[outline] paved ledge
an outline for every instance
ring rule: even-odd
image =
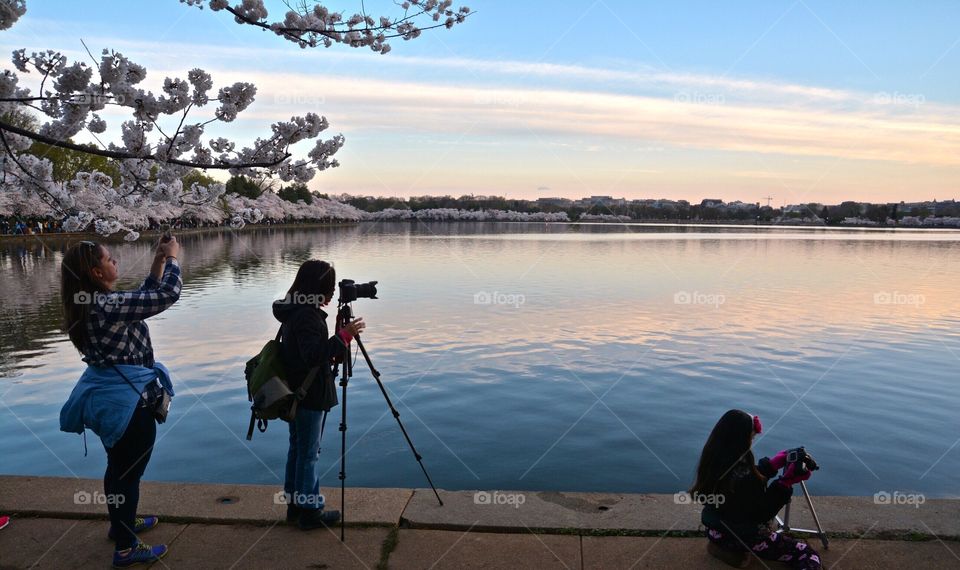
[[[282,489],[274,486],[153,482],[144,481],[141,486],[140,512],[162,515],[164,520],[183,523],[237,523],[270,524],[285,519],[286,505],[275,503],[275,494]],[[91,518],[106,519],[102,480],[50,477],[0,476],[0,513],[59,518]],[[396,526],[414,491],[408,489],[347,488],[346,493],[347,508],[346,521],[349,525]],[[328,508],[340,510],[340,489],[323,488]]]
[[[471,526],[474,530],[492,532],[511,532],[533,530],[540,532],[553,532],[603,530],[660,531],[697,531],[699,526],[699,510],[692,508],[685,509],[674,503],[673,495],[659,495],[501,491],[494,492],[472,491],[455,492],[441,491],[444,506],[440,507],[431,491],[417,490],[403,515],[405,527],[444,530],[465,530]]]
[[[593,570],[617,568],[657,569],[731,570],[729,566],[707,554],[706,539],[635,537],[586,537],[581,538],[582,570]],[[960,559],[956,558],[960,551],[955,543],[923,542],[904,542],[850,539],[831,541],[830,550],[824,550],[816,540],[808,541],[820,554],[825,569],[836,570],[919,569],[932,570],[960,568]],[[752,559],[749,568],[756,570],[789,570],[786,564]]]
[[[377,567],[384,542],[391,531],[386,528],[353,528],[347,530],[347,542],[341,543],[336,530],[326,529],[304,532],[288,525],[254,526],[246,524],[215,525],[207,524],[179,524],[163,521],[155,530],[143,535],[144,542],[169,545],[169,554],[153,567],[159,570],[178,569],[299,569],[344,568],[372,570]],[[108,523],[104,521],[46,518],[15,518],[8,527],[0,531],[0,569],[50,569],[54,570],[108,568],[114,544],[106,538]]]
[[[521,534],[504,535],[470,532],[410,530],[401,529],[396,547],[389,558],[389,568],[451,570],[505,568],[516,569],[533,569],[556,568],[592,570],[609,569],[668,569],[729,570],[729,566],[707,554],[705,538],[604,537]],[[824,568],[837,569],[960,569],[959,548],[934,541],[924,543],[841,539],[832,543],[830,550],[823,550],[813,541],[824,562]],[[787,570],[788,565],[752,559],[750,569]]]
[[[483,491],[440,491],[445,506],[439,506],[431,490],[347,488],[347,524],[355,526],[398,526],[407,529],[516,533],[646,536],[701,536],[698,505],[675,504],[673,495],[639,494]],[[875,504],[872,497],[816,497],[812,498],[827,534],[832,537],[923,540],[927,539],[960,540],[960,500],[930,499],[920,506]],[[278,486],[143,482],[141,489],[141,512],[157,514],[172,523],[236,524],[270,525],[285,518],[285,506],[274,501]],[[101,480],[26,476],[0,476],[0,514],[66,519],[106,519]],[[802,496],[794,498],[793,528],[814,528]],[[329,508],[340,509],[339,489],[324,489]]]
[[[403,526],[416,529],[465,530],[492,532],[525,532],[633,535],[637,536],[670,534],[679,536],[701,533],[699,505],[676,505],[673,495],[502,491],[492,492],[440,492],[445,505],[441,508],[430,490],[417,490],[403,514]],[[813,496],[814,505],[828,536],[857,538],[914,539],[934,538],[960,540],[960,500],[944,499],[928,500],[921,506],[875,504],[873,497]],[[791,526],[795,528],[816,528],[801,494],[794,498]]]
[[[264,568],[335,569],[494,569],[611,569],[616,568],[721,570],[730,568],[706,553],[706,538],[619,537],[519,534],[494,534],[477,532],[374,528],[350,529],[343,544],[334,530],[320,529],[306,533],[284,524],[266,526],[163,523],[143,538],[152,544],[162,543],[170,546],[170,554],[154,567],[166,569],[243,569],[260,570]],[[25,568],[75,569],[101,568],[108,566],[113,545],[106,537],[106,521],[47,518],[16,518],[0,534],[0,568],[7,570]],[[837,539],[828,550],[819,549],[826,569],[960,569],[960,550],[956,543],[932,541],[920,542]],[[767,561],[752,560],[751,569],[786,570],[788,566]]]

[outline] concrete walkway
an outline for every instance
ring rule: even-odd
[[[440,492],[445,504],[441,508],[430,490],[388,489],[348,489],[346,542],[339,542],[339,528],[303,532],[282,522],[286,507],[275,500],[276,488],[267,486],[184,484],[145,482],[142,487],[141,512],[161,515],[162,525],[143,537],[147,543],[168,543],[171,552],[155,568],[603,568],[728,568],[707,555],[695,505],[677,504],[672,495],[630,495],[597,493],[489,492]],[[14,515],[10,526],[0,532],[0,568],[109,568],[112,544],[107,538],[106,512],[98,480],[0,476],[0,513]],[[960,568],[960,500],[929,500],[920,506],[874,504],[873,497],[815,497],[815,505],[832,541],[827,551],[811,536],[811,545],[821,550],[826,568]],[[330,508],[339,508],[339,490],[324,489]],[[752,568],[787,568],[780,564],[753,560]],[[793,525],[810,525],[808,515],[801,510]]]

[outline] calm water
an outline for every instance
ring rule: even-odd
[[[357,301],[354,310],[369,323],[365,343],[437,485],[441,488],[675,492],[688,486],[700,450],[717,417],[733,406],[761,415],[767,429],[755,447],[761,455],[804,444],[824,466],[809,483],[814,494],[871,494],[881,490],[918,491],[934,496],[960,496],[960,298],[960,233],[711,228],[421,223],[183,237],[184,290],[180,303],[149,323],[158,357],[173,370],[178,394],[145,477],[156,480],[280,484],[286,449],[286,425],[279,421],[249,443],[243,440],[249,414],[242,374],[244,362],[277,332],[269,304],[287,289],[299,264],[310,257],[334,261],[340,278],[380,281],[381,299]],[[90,456],[84,457],[81,437],[59,432],[58,412],[84,366],[57,328],[60,249],[0,244],[0,473],[101,477],[106,460],[98,438],[89,436]],[[360,362],[349,388],[349,486],[427,486],[368,370]],[[151,249],[146,242],[114,247],[128,285],[147,272]],[[331,417],[321,456],[324,485],[337,485],[338,420]]]

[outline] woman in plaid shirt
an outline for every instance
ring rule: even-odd
[[[175,237],[158,244],[150,273],[137,290],[114,291],[118,276],[117,262],[104,245],[85,240],[71,247],[64,256],[61,269],[61,290],[66,332],[88,366],[61,412],[61,430],[81,433],[88,427],[101,437],[107,456],[104,490],[111,522],[109,537],[115,540],[114,568],[159,560],[168,551],[165,545],[149,546],[139,541],[137,534],[157,526],[157,516],[136,517],[140,481],[151,455],[156,437],[156,427],[153,403],[163,389],[173,396],[168,370],[155,360],[148,328],[144,320],[160,313],[174,304],[179,298],[182,284],[178,259],[180,247]]]

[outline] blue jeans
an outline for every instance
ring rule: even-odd
[[[294,421],[289,423],[289,448],[286,466],[284,489],[290,503],[302,508],[311,509],[323,509],[326,500],[320,492],[318,469],[318,457],[320,442],[321,423],[324,412],[306,409],[301,407],[297,411]]]

